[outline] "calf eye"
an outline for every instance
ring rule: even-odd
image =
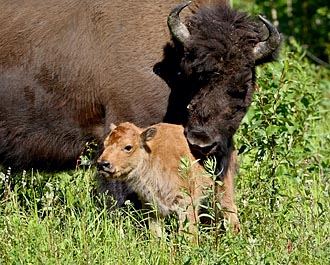
[[[126,145],[124,148],[125,151],[128,152],[132,151],[133,148],[132,145]]]

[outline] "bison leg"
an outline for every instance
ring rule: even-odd
[[[225,219],[225,223],[228,222],[231,230],[235,232],[239,232],[240,228],[239,220],[237,214],[237,208],[234,201],[234,179],[236,171],[237,165],[237,154],[235,150],[231,151],[231,155],[227,172],[222,179],[223,185],[216,185],[216,193],[217,199],[220,203],[221,207],[221,216]]]

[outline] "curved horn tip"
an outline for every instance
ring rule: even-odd
[[[172,9],[168,17],[168,22],[171,19],[173,19],[177,17],[182,10],[183,9],[192,3],[192,1],[190,1],[180,4]]]
[[[267,19],[261,15],[259,14],[258,16],[259,20],[260,20],[266,25],[268,29],[273,29],[275,28],[276,30],[276,27]]]
[[[255,58],[258,60],[268,56],[274,52],[280,46],[281,42],[281,36],[276,27],[268,20],[262,16],[258,14],[258,18],[264,23],[267,28],[269,32],[269,35],[267,39],[257,44],[254,49]]]
[[[270,21],[269,21],[264,17],[260,14],[259,13],[258,17],[260,20],[267,23],[267,22],[270,23]]]
[[[184,8],[192,3],[192,1],[188,1],[186,2],[185,2],[181,4],[180,4],[174,8],[173,7],[173,12],[175,9],[178,13],[179,12]]]
[[[270,35],[272,35],[273,38],[277,38],[280,39],[280,34],[277,29],[276,26],[275,26],[267,19],[261,15],[258,15],[259,20],[261,20],[266,26],[269,31]]]

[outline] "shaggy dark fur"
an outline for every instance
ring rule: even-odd
[[[86,142],[95,139],[99,144],[108,132],[110,123],[133,122],[142,128],[163,121],[185,125],[186,135],[192,145],[203,158],[207,154],[217,155],[223,181],[234,174],[227,169],[235,154],[232,138],[251,102],[255,79],[254,68],[256,64],[252,52],[253,47],[263,39],[262,24],[254,22],[244,14],[227,8],[221,0],[197,0],[181,13],[192,36],[183,46],[175,40],[172,41],[166,23],[167,16],[172,8],[182,1],[137,1],[101,0],[89,1],[67,0],[12,0],[0,2],[0,93],[1,97],[0,112],[0,163],[17,168],[31,168],[61,169],[74,166],[76,160],[84,149]],[[112,185],[106,188],[123,202],[128,189]],[[211,8],[203,8],[205,4],[210,4]],[[272,59],[272,54],[262,62]]]
[[[265,39],[265,32],[260,24],[250,18],[247,14],[234,10],[221,4],[199,10],[185,21],[191,36],[183,45],[175,42],[174,48],[166,47],[163,65],[159,65],[157,69],[162,77],[167,81],[172,90],[169,102],[173,109],[179,109],[181,114],[185,113],[184,118],[178,114],[180,122],[185,124],[187,137],[190,143],[194,143],[192,149],[197,148],[202,158],[209,154],[218,157],[218,170],[221,178],[226,175],[231,153],[234,149],[233,136],[239,126],[251,103],[255,85],[255,66],[261,63],[272,61],[276,57],[277,51],[258,61],[254,58],[253,49],[255,45]],[[205,148],[199,148],[205,143],[207,144]],[[179,105],[177,99],[181,99]],[[188,110],[184,107],[186,103]],[[172,70],[173,74],[169,75]],[[171,121],[169,117],[167,121]]]
[[[193,83],[198,84],[190,104],[189,119],[186,125],[187,136],[198,144],[201,140],[214,143],[204,151],[205,155],[209,152],[219,158],[219,168],[224,174],[227,170],[230,154],[233,148],[233,137],[250,105],[255,85],[255,61],[252,51],[254,46],[264,38],[260,25],[244,14],[223,6],[218,6],[211,9],[202,9],[186,23],[192,36],[185,44],[185,53],[180,64],[187,79],[194,80]]]

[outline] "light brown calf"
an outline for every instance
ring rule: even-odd
[[[195,225],[197,221],[199,206],[204,195],[204,191],[206,187],[210,187],[215,184],[213,180],[205,174],[204,168],[197,162],[193,163],[196,159],[191,153],[183,132],[183,127],[178,125],[160,123],[145,129],[138,128],[134,124],[126,122],[117,126],[112,125],[110,133],[104,142],[104,151],[98,160],[98,169],[103,172],[110,178],[125,180],[129,185],[139,196],[144,203],[149,203],[155,205],[159,216],[164,217],[173,212],[178,214],[179,220],[179,231],[182,232],[183,228],[183,224],[186,219],[189,221],[189,232],[195,235]],[[233,184],[233,180],[226,181],[226,186],[216,187],[217,197],[221,205],[224,210],[222,214],[231,224],[234,231],[239,231],[239,221],[237,217],[237,210],[234,203]],[[180,159],[187,158],[192,164],[191,169],[183,174],[180,168]],[[233,179],[235,170],[234,167],[237,161],[231,161],[230,171],[232,173],[229,178]],[[232,158],[236,158],[235,154]]]

